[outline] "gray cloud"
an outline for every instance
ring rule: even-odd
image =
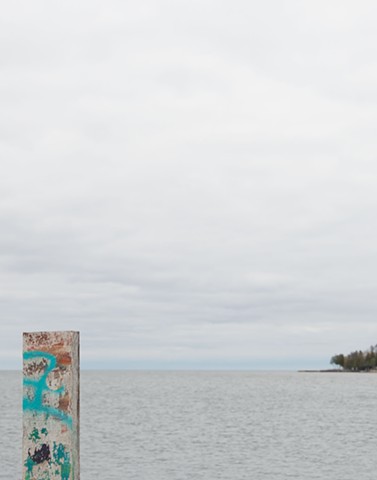
[[[376,232],[376,145],[374,127],[376,115],[375,4],[369,0],[357,6],[352,2],[213,2],[117,2],[26,2],[21,0],[5,5],[1,21],[0,101],[0,299],[2,318],[0,325],[0,367],[18,367],[21,330],[81,329],[84,366],[263,368],[326,366],[330,355],[376,343],[375,310]]]

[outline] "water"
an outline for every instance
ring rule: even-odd
[[[81,480],[92,480],[96,477],[106,480],[281,480],[285,479],[320,480],[374,480],[376,473],[376,440],[377,410],[375,406],[377,375],[365,374],[226,372],[82,372],[81,433]],[[21,375],[13,372],[0,372],[0,480],[21,479]]]

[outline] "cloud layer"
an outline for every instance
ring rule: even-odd
[[[0,303],[0,367],[19,367],[22,330],[77,329],[82,332],[83,366],[136,368],[268,368],[325,367],[331,354],[376,344],[376,177],[377,173],[375,124],[377,114],[376,5],[369,0],[357,5],[350,1],[283,2],[167,1],[50,2],[17,0],[5,6],[0,23],[1,38],[0,113]]]

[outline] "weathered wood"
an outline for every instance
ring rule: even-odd
[[[79,332],[65,331],[61,332],[32,332],[23,334],[23,480],[79,480]]]

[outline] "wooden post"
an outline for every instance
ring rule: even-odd
[[[32,332],[23,334],[23,476],[23,480],[79,480],[79,332],[64,331],[62,332]]]

